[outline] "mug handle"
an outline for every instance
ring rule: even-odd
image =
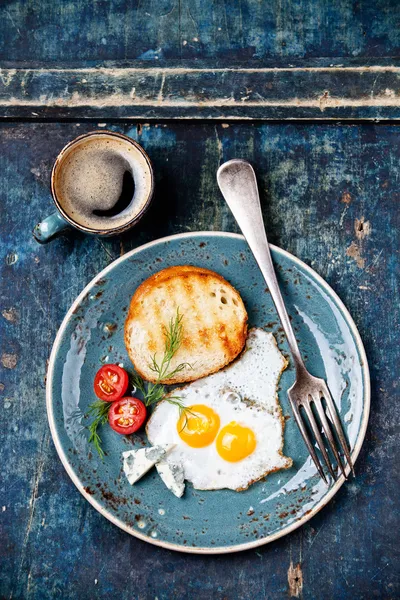
[[[55,212],[36,225],[33,230],[33,235],[36,241],[42,244],[44,244],[50,241],[62,233],[66,230],[71,228],[70,224],[61,216],[59,212]]]

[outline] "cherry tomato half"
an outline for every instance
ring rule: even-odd
[[[107,402],[113,402],[123,397],[127,389],[129,381],[128,375],[124,369],[114,364],[108,364],[101,367],[95,376],[94,385],[94,391],[97,397]]]
[[[128,435],[137,431],[144,423],[146,416],[146,408],[142,401],[133,397],[125,397],[111,404],[109,415],[109,423],[113,430],[121,434]]]

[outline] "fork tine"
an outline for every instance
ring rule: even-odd
[[[325,448],[325,445],[323,440],[318,426],[309,403],[304,403],[303,406],[316,439],[320,450],[322,454],[326,465],[334,481],[336,481],[337,477],[333,470],[329,457]]]
[[[321,421],[324,433],[329,443],[329,445],[340,469],[345,478],[347,478],[343,464],[339,454],[336,447],[336,443],[334,438],[330,427],[320,398],[313,397],[313,400],[319,417]]]
[[[314,462],[318,472],[320,476],[328,486],[328,482],[320,463],[314,448],[310,440],[302,418],[299,410],[295,401],[294,401],[289,397],[291,405],[296,421],[309,452]]]
[[[327,386],[323,386],[322,395],[325,399],[329,412],[337,434],[339,438],[343,451],[345,455],[350,468],[355,477],[354,467],[351,458],[350,453],[345,437],[335,403],[333,401]]]

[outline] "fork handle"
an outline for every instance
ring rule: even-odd
[[[233,159],[221,165],[217,173],[217,180],[221,191],[238,224],[244,235],[266,281],[287,338],[297,371],[305,368],[283,299],[281,294],[271,256],[263,220],[255,172],[252,167],[247,161],[239,159]]]

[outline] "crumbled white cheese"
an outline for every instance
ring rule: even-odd
[[[163,459],[166,455],[175,445],[173,444],[169,444],[167,445],[158,445],[151,447],[143,448],[136,450],[127,451],[122,454],[123,458],[123,470],[131,486],[135,483],[144,475],[159,461]]]
[[[161,478],[167,487],[173,494],[179,498],[183,495],[185,489],[184,476],[184,470],[182,465],[178,464],[171,464],[164,460],[162,460],[156,464],[156,468]]]

